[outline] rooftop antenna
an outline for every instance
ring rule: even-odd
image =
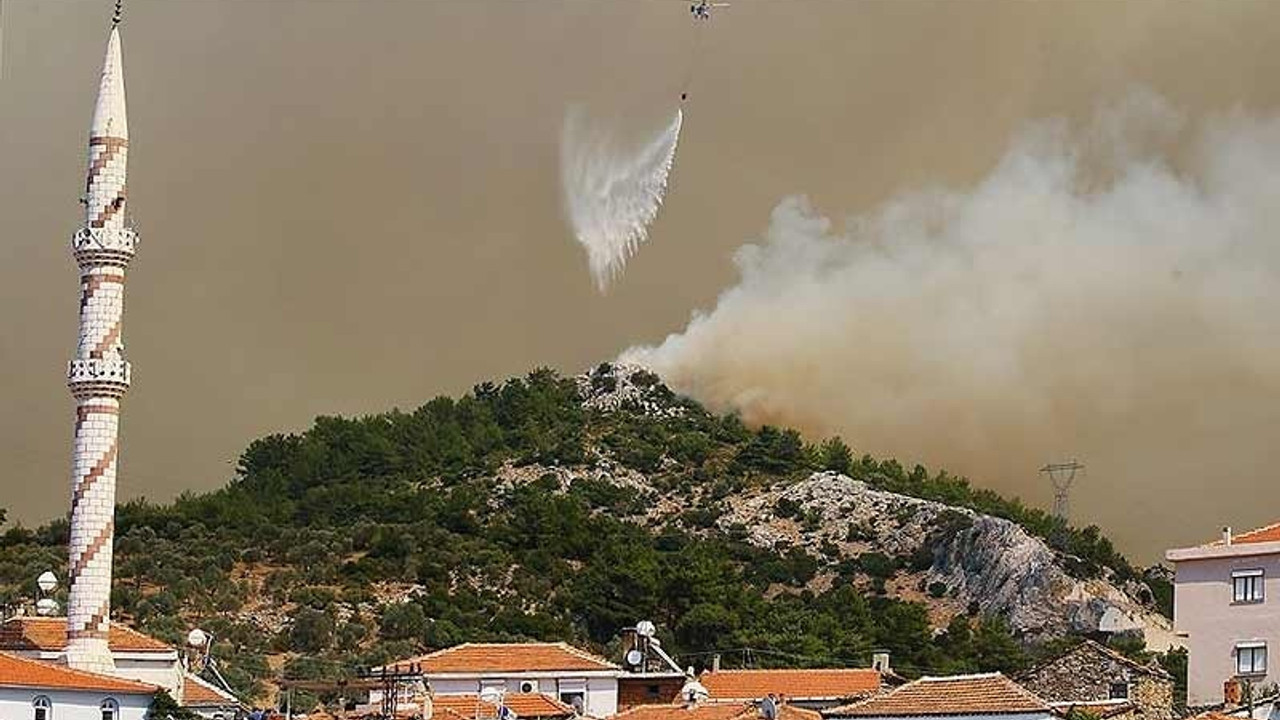
[[[1085,466],[1073,459],[1067,462],[1046,464],[1038,471],[1043,475],[1047,475],[1054,486],[1055,495],[1052,513],[1055,517],[1067,522],[1069,515],[1069,492],[1078,472],[1083,470]]]

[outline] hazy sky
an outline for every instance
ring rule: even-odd
[[[129,278],[125,332],[135,383],[125,402],[120,494],[160,499],[224,484],[243,445],[263,433],[304,428],[316,414],[377,412],[548,364],[570,373],[678,330],[736,280],[733,250],[765,232],[774,206],[798,192],[831,217],[869,211],[896,194],[933,183],[964,188],[984,178],[1027,122],[1049,117],[1084,118],[1138,86],[1149,87],[1193,120],[1235,110],[1270,116],[1280,102],[1280,2],[1225,0],[1166,2],[914,0],[737,0],[707,28],[668,202],[643,249],[607,297],[598,295],[561,215],[557,145],[567,105],[580,101],[638,134],[659,128],[686,70],[693,36],[686,3],[669,0],[127,0],[123,41],[130,120],[130,205],[143,239]],[[77,280],[67,241],[78,225],[86,139],[110,13],[108,0],[4,0],[0,78],[0,363],[0,505],[28,524],[65,512],[68,496],[72,404],[63,372],[75,341]],[[1222,521],[1244,526],[1276,519],[1268,501],[1280,498],[1264,461],[1223,469],[1215,457],[1166,491],[1136,463],[1093,468],[1074,500],[1081,520],[1096,521],[1145,560],[1163,546],[1211,537]],[[977,480],[1046,506],[1052,495],[1034,474],[965,459]],[[1108,486],[1150,487],[1153,499],[1115,507]]]

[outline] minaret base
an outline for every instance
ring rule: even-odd
[[[78,670],[102,674],[114,674],[116,670],[113,657],[109,649],[107,640],[98,638],[78,638],[69,640],[66,649],[66,662],[69,667]]]

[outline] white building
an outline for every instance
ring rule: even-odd
[[[166,689],[176,699],[180,698],[184,674],[178,651],[165,643],[114,622],[110,624],[108,647],[114,661],[113,675],[146,683]],[[66,665],[67,627],[65,618],[47,617],[15,617],[0,624],[0,651],[33,659]]]
[[[403,670],[414,665],[424,674],[430,691],[436,695],[474,695],[498,689],[507,694],[543,693],[574,708],[581,714],[603,717],[615,714],[618,708],[618,678],[624,673],[620,667],[601,658],[564,643],[467,643],[425,655],[400,661],[386,668]],[[377,706],[382,700],[382,691],[372,690],[368,701]]]
[[[108,646],[112,656],[114,669],[109,675],[148,684],[153,690],[164,689],[180,704],[208,718],[231,718],[241,705],[235,697],[207,682],[186,672],[178,650],[159,640],[113,622],[110,626]],[[44,617],[16,617],[0,623],[0,651],[10,655],[55,665],[66,665],[66,618]],[[0,714],[0,720],[9,720],[8,716]],[[0,673],[0,685],[5,681]]]
[[[7,720],[143,720],[158,688],[150,684],[104,675],[75,670],[62,666],[0,652],[0,718]]]
[[[831,719],[884,720],[924,719],[951,720],[1050,720],[1056,717],[1048,703],[999,673],[920,678],[881,695],[845,706],[823,710],[822,717]]]
[[[1174,627],[1185,638],[1188,655],[1188,705],[1194,707],[1223,703],[1225,683],[1244,682],[1260,685],[1278,682],[1280,674],[1271,667],[1269,651],[1280,645],[1280,523],[1237,535],[1226,528],[1221,539],[1209,544],[1166,551],[1166,557],[1175,567]]]

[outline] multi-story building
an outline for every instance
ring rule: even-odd
[[[564,643],[467,643],[418,657],[398,661],[387,669],[415,667],[426,677],[427,691],[436,696],[502,694],[544,694],[572,708],[578,713],[598,717],[612,715],[618,711],[618,677],[624,673],[618,665]],[[413,688],[403,689],[406,696],[397,699],[397,705],[413,703]],[[370,692],[369,704],[376,705],[382,702],[383,691],[375,689]]]
[[[1244,683],[1258,686],[1276,682],[1280,676],[1270,665],[1269,653],[1280,644],[1280,522],[1273,525],[1237,535],[1225,527],[1222,538],[1212,543],[1167,551],[1166,558],[1175,565],[1174,626],[1185,639],[1188,655],[1188,706],[1197,707],[1220,703],[1224,701],[1224,687]]]

